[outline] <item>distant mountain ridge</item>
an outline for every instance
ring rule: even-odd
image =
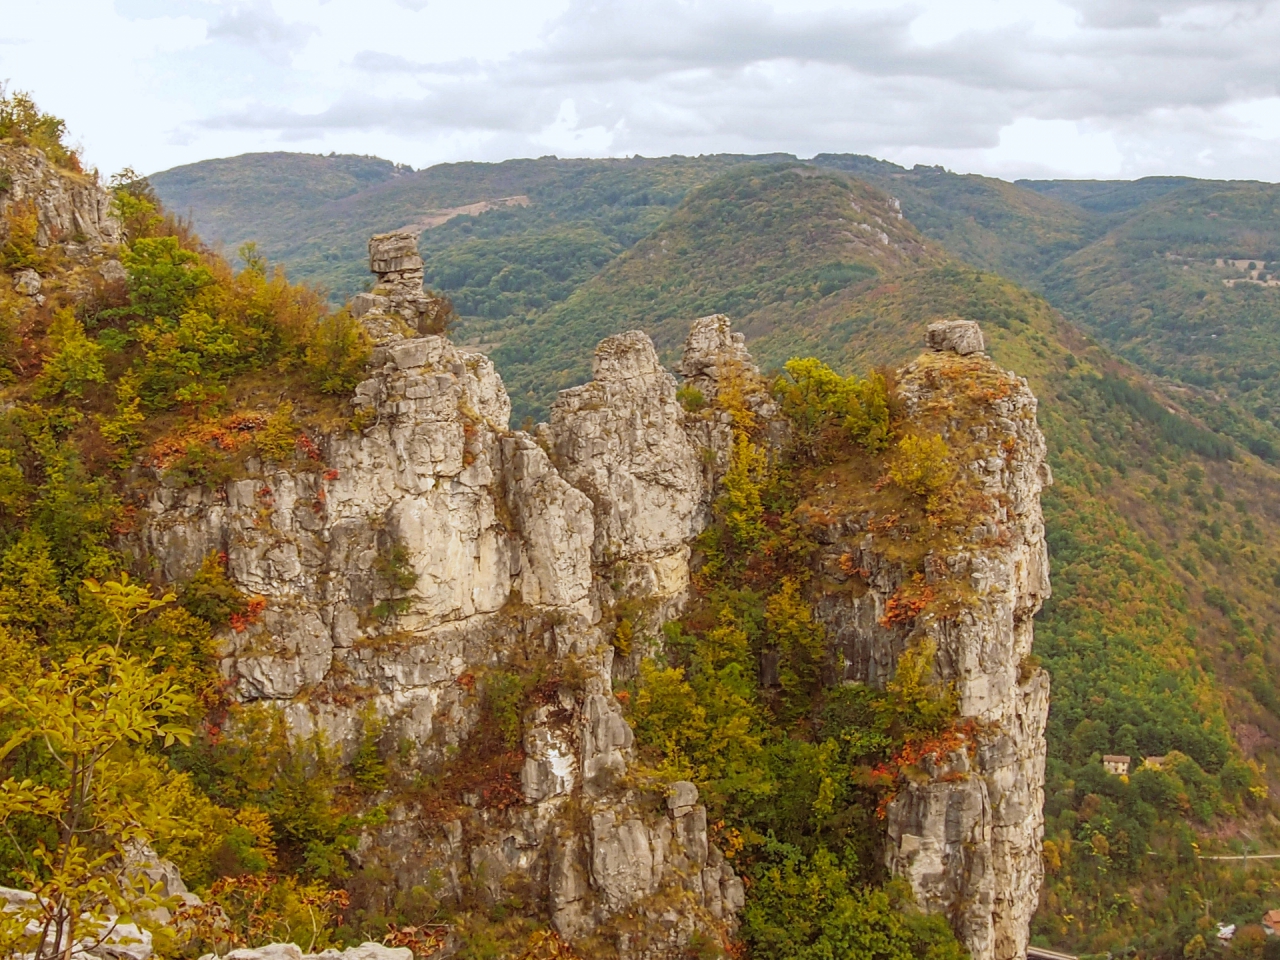
[[[564,160],[554,158],[440,165],[416,172],[375,158],[276,153],[210,161],[156,174],[151,180],[167,206],[192,215],[199,230],[232,248],[249,239],[296,278],[322,285],[339,301],[362,288],[365,277],[359,266],[368,235],[430,220],[432,212],[526,196],[529,204],[454,217],[423,232],[427,282],[452,296],[462,318],[458,337],[493,349],[513,338],[507,352],[518,351],[522,333],[661,224],[690,191],[743,164],[783,164],[841,171],[895,196],[908,220],[962,261],[1005,276],[1045,295],[1071,319],[1155,376],[1165,378],[1200,417],[1260,456],[1280,457],[1280,295],[1226,282],[1241,273],[1216,266],[1222,257],[1280,259],[1280,188],[1266,183],[1155,176],[1135,181],[1006,181],[919,165],[910,168],[862,155],[820,154],[806,162],[787,155]],[[564,377],[542,385],[535,407],[542,409]]]

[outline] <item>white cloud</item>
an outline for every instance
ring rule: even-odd
[[[376,153],[420,166],[439,161],[543,154],[596,155],[734,152],[857,152],[1005,175],[1132,176],[1165,172],[1280,179],[1280,88],[1274,51],[1280,48],[1280,0],[465,0],[69,0],[64,29],[52,33],[35,5],[4,0],[11,8],[0,27],[0,72],[66,118],[94,163],[155,169],[214,155],[278,148]]]
[[[229,40],[267,51],[295,51],[301,49],[309,38],[321,32],[315,24],[285,21],[269,3],[236,4],[208,27],[207,35],[212,41]]]

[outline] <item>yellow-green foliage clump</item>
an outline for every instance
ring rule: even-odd
[[[40,149],[54,164],[79,173],[81,169],[79,157],[75,150],[66,145],[66,125],[63,120],[40,110],[30,95],[22,91],[9,92],[0,83],[0,139]]]
[[[293,452],[297,444],[299,428],[293,416],[294,407],[292,402],[285,400],[268,419],[265,426],[255,437],[255,443],[260,453],[269,461],[282,462]]]
[[[946,442],[937,434],[921,436],[910,434],[900,438],[890,462],[887,476],[892,482],[913,495],[924,499],[927,511],[934,511],[951,483],[955,480],[957,471]]]
[[[43,368],[37,380],[37,393],[43,397],[57,397],[61,395],[72,398],[82,398],[86,387],[90,384],[106,382],[106,372],[103,362],[103,347],[87,337],[84,326],[71,310],[65,308],[57,312],[47,338],[50,353],[46,356]]]
[[[816,358],[789,360],[785,366],[787,376],[778,379],[774,390],[795,428],[798,440],[812,456],[832,437],[826,436],[832,428],[841,428],[854,443],[871,453],[877,453],[887,448],[890,442],[889,386],[885,374],[873,370],[866,379],[840,376]]]
[[[725,522],[731,533],[739,544],[748,547],[758,544],[765,532],[762,520],[764,509],[761,498],[764,471],[767,465],[767,455],[745,432],[740,431],[735,434],[729,467],[723,480],[722,509]]]
[[[33,202],[26,200],[11,204],[6,217],[7,235],[0,247],[0,265],[11,272],[23,269],[33,269],[41,273],[48,271],[54,262],[55,254],[51,250],[41,248],[37,243],[39,224],[37,210]]]

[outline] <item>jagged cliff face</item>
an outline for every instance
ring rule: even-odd
[[[950,589],[961,598],[951,610],[898,620],[888,610],[903,585],[902,567],[888,558],[899,535],[872,532],[887,519],[872,512],[850,514],[825,529],[822,567],[838,584],[860,579],[865,590],[857,595],[835,588],[817,601],[818,612],[829,628],[844,679],[882,685],[892,676],[899,656],[907,646],[930,642],[936,647],[936,672],[954,686],[961,720],[974,720],[966,744],[939,761],[926,760],[887,808],[886,862],[893,873],[909,879],[919,902],[945,914],[974,957],[1004,960],[1025,956],[1030,922],[1042,878],[1041,843],[1048,677],[1031,658],[1033,617],[1049,594],[1048,562],[1039,494],[1051,480],[1044,439],[1035,420],[1036,402],[1024,379],[1004,372],[982,354],[982,338],[976,324],[958,321],[931,326],[928,339],[933,351],[901,370],[899,385],[907,420],[937,430],[966,461],[964,482],[982,499],[982,509],[945,549],[931,550],[924,563],[926,588]]]
[[[110,196],[101,188],[93,177],[71,173],[55,167],[39,149],[0,143],[0,167],[7,185],[0,192],[0,231],[5,229],[15,208],[27,207],[37,215],[36,243],[43,248],[55,243],[62,244],[68,255],[96,253],[119,243],[122,238],[121,226],[111,213]]]
[[[437,771],[474,731],[481,711],[474,679],[493,669],[543,664],[551,680],[534,715],[526,718],[517,796],[488,794],[482,784],[425,811],[406,801],[382,830],[366,837],[357,859],[386,869],[404,890],[437,874],[452,895],[497,899],[515,890],[545,907],[564,935],[616,948],[624,956],[662,956],[697,930],[725,932],[742,900],[742,885],[708,841],[705,813],[691,784],[678,784],[661,809],[624,785],[633,738],[610,687],[613,651],[603,625],[616,590],[672,613],[688,590],[688,541],[700,529],[708,498],[698,452],[684,430],[673,377],[661,368],[649,338],[629,333],[600,345],[594,382],[565,393],[539,439],[506,428],[511,406],[491,362],[435,336],[405,337],[393,302],[371,304],[361,317],[379,339],[368,378],[355,392],[370,427],[323,438],[320,469],[304,472],[250,468],[254,476],[214,489],[154,489],[144,543],[167,580],[189,577],[209,552],[223,552],[236,585],[268,600],[258,625],[226,637],[222,667],[241,702],[275,704],[300,737],[318,731],[350,753],[360,740],[363,709],[387,720],[386,741],[413,743],[419,768]],[[394,551],[411,587],[395,587],[378,569]],[[391,605],[393,616],[373,616],[378,604]]]
[[[694,931],[729,933],[744,887],[707,836],[706,813],[692,784],[676,784],[664,801],[631,786],[632,734],[611,691],[614,672],[635,667],[614,660],[613,615],[622,601],[639,608],[649,629],[678,613],[689,592],[690,542],[705,526],[732,437],[729,414],[687,417],[647,335],[635,332],[611,337],[596,350],[593,381],[563,393],[535,435],[509,429],[510,403],[491,361],[420,330],[431,322],[420,294],[420,260],[395,235],[370,244],[380,286],[354,310],[377,341],[369,374],[353,398],[365,427],[322,437],[315,470],[273,469],[251,461],[247,478],[214,489],[155,486],[141,542],[168,581],[189,577],[210,552],[223,552],[237,586],[268,601],[258,624],[223,638],[222,670],[241,702],[276,706],[299,737],[318,732],[351,755],[371,711],[385,722],[384,742],[410,744],[418,769],[446,774],[466,752],[482,716],[476,680],[498,669],[542,670],[537,703],[525,716],[518,772],[497,784],[459,775],[457,789],[433,798],[398,801],[385,825],[366,835],[355,857],[403,889],[440,877],[447,896],[495,900],[517,891],[590,955],[672,956]],[[934,560],[933,568],[971,584],[972,602],[953,615],[880,626],[903,573],[884,551],[871,517],[854,512],[825,527],[824,570],[851,554],[867,572],[864,592],[833,589],[812,598],[830,633],[837,679],[884,683],[908,643],[936,639],[940,675],[955,682],[962,715],[978,720],[973,751],[962,749],[901,791],[888,810],[887,864],[911,882],[924,908],[945,912],[977,960],[1020,956],[1038,889],[1047,679],[1029,664],[1032,616],[1049,589],[1038,494],[1047,477],[1034,400],[1023,381],[999,372],[980,352],[980,334],[961,325],[936,334],[938,350],[904,370],[899,386],[910,418],[938,418],[956,374],[976,371],[1007,384],[975,418],[943,428],[984,454],[970,464],[992,507],[968,543]],[[711,401],[726,382],[757,384],[745,396],[776,446],[788,431],[758,379],[742,340],[721,316],[695,323],[679,370]]]

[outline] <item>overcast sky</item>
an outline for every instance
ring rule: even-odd
[[[418,167],[448,160],[723,152],[852,152],[1002,176],[1138,177],[1157,173],[1280,180],[1280,0],[702,0],[38,0],[0,0],[0,75],[67,120],[89,163],[108,173],[128,164],[146,173],[210,157],[271,150],[375,154]]]

